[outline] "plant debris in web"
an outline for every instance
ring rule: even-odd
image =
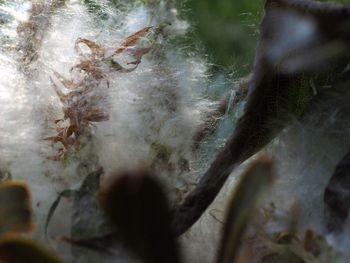
[[[56,135],[45,138],[45,139],[61,145],[56,156],[49,157],[50,159],[57,160],[64,160],[73,151],[78,150],[80,145],[79,140],[81,136],[88,134],[93,124],[99,122],[106,121],[110,118],[106,109],[107,99],[102,89],[109,87],[108,73],[114,71],[123,73],[127,73],[136,69],[141,62],[143,56],[147,54],[151,49],[151,45],[146,37],[152,32],[152,27],[146,27],[127,37],[118,47],[108,48],[91,40],[83,38],[77,38],[75,45],[75,50],[79,56],[79,62],[70,69],[70,79],[66,79],[59,73],[54,71],[50,77],[52,85],[63,106],[63,118],[55,120]]]

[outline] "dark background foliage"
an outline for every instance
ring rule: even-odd
[[[207,52],[217,66],[221,66],[235,73],[235,77],[240,77],[250,72],[253,66],[256,41],[258,36],[258,27],[263,14],[264,0],[188,0],[182,3],[182,7],[186,9],[186,18],[190,20],[194,26],[195,33],[203,44]],[[324,2],[333,2],[337,3],[350,4],[350,0],[337,0],[329,1],[321,0]]]

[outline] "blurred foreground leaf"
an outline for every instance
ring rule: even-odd
[[[32,229],[31,216],[32,218],[31,203],[31,199],[30,192],[28,188],[24,183],[11,181],[8,181],[0,184],[0,234],[3,234],[7,232],[27,232]]]
[[[227,208],[227,213],[225,225],[223,229],[223,234],[217,260],[218,263],[233,263],[239,254],[243,235],[247,226],[254,215],[254,212],[263,193],[271,186],[274,179],[274,174],[273,161],[269,157],[264,156],[253,162],[247,169],[238,183]]]
[[[8,263],[63,263],[55,254],[43,247],[32,241],[21,238],[13,237],[4,237],[0,239],[0,261]]]
[[[160,186],[155,180],[151,178],[147,172],[141,171],[116,173],[108,184],[108,187],[101,192],[101,202],[107,214],[115,224],[122,240],[146,263],[176,263],[180,261],[175,240],[170,227],[170,216],[168,206],[167,199]]]

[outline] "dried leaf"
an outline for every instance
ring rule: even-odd
[[[79,85],[74,83],[74,82],[65,78],[59,73],[53,70],[53,72],[56,78],[63,83],[64,87],[68,89],[75,89],[79,87]]]
[[[101,80],[105,78],[105,74],[103,72],[101,68],[101,65],[96,61],[94,61],[85,59],[83,60],[79,60],[81,61],[70,70],[77,69],[81,70],[83,71],[90,75],[96,80]]]
[[[126,64],[131,65],[139,65],[141,62],[142,57],[150,52],[151,48],[152,47],[148,47],[144,48],[140,48],[135,50],[131,52],[132,56],[137,60],[130,62],[129,62]]]
[[[139,41],[141,37],[143,37],[148,34],[153,27],[151,26],[144,28],[129,36],[122,42],[121,47],[117,48],[115,52],[117,54],[123,52],[126,48],[134,45]]]
[[[62,104],[66,104],[67,102],[68,96],[61,91],[61,90],[55,82],[51,76],[50,79],[50,80],[54,89],[60,100]]]
[[[85,114],[83,118],[85,121],[92,122],[97,122],[108,121],[109,119],[109,115],[101,110],[96,109],[91,111],[90,111],[86,114]]]
[[[91,51],[91,56],[98,58],[102,58],[104,54],[105,51],[102,45],[100,45],[93,41],[83,38],[78,38],[76,41],[75,45],[75,49],[78,55],[83,56],[84,56],[84,54],[79,47],[79,44],[85,44]]]
[[[105,58],[105,52],[106,48],[102,45],[85,38],[77,38],[75,45],[75,49],[80,57],[79,62],[71,68],[71,74],[78,74],[80,80],[67,80],[55,70],[50,78],[54,89],[60,100],[63,105],[64,120],[68,120],[69,124],[59,121],[55,121],[57,133],[56,135],[45,138],[45,140],[49,140],[55,143],[62,143],[64,149],[60,149],[58,156],[50,157],[53,160],[65,160],[68,155],[73,149],[78,150],[81,135],[89,133],[92,122],[108,121],[109,115],[98,106],[96,102],[104,99],[104,96],[94,93],[94,89],[100,88],[102,81],[106,81],[109,88],[109,81],[104,71],[107,65],[110,71],[117,71],[123,73],[131,72],[136,69],[141,62],[142,57],[150,51],[150,47],[142,48],[136,48],[130,51],[131,55],[135,60],[126,64],[134,66],[130,68],[123,67],[111,57]],[[116,51],[114,55],[123,52],[127,48],[135,44],[150,31],[152,27],[145,27],[125,39],[123,46]],[[91,49],[89,54],[84,53],[81,49],[82,44]],[[68,92],[63,91],[68,88]]]

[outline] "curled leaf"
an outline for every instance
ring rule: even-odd
[[[83,56],[85,55],[79,47],[79,44],[84,44],[89,48],[91,52],[91,56],[94,57],[99,58],[103,57],[105,51],[102,45],[100,45],[93,41],[83,38],[78,38],[76,41],[75,45],[75,49],[78,55]]]

